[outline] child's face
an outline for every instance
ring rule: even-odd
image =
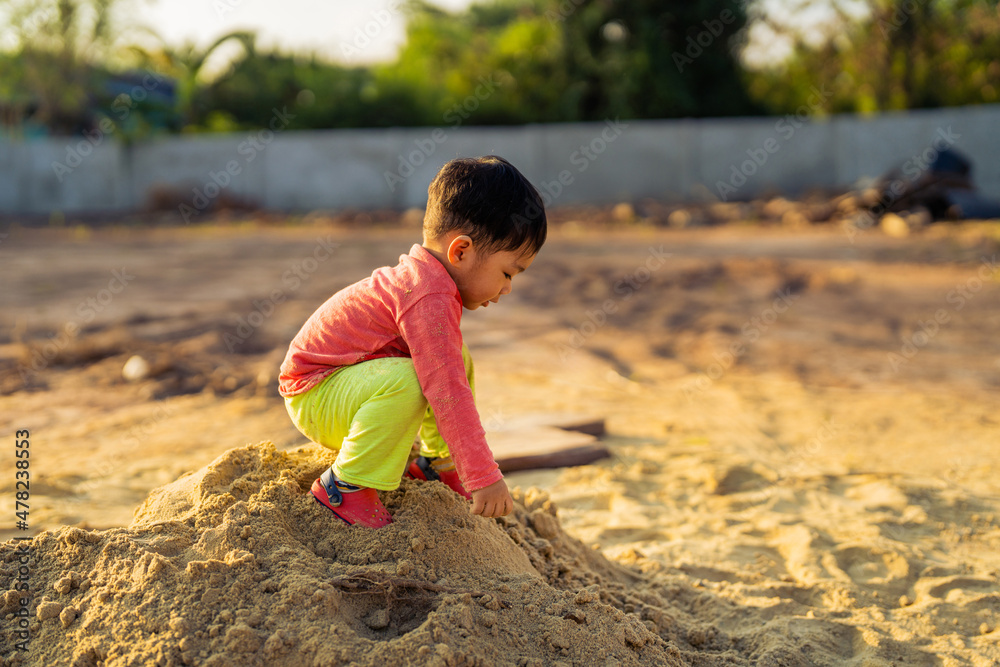
[[[500,251],[484,255],[477,253],[471,243],[468,249],[457,261],[451,261],[454,268],[452,274],[460,293],[465,308],[472,310],[482,307],[487,307],[490,302],[496,303],[502,295],[510,294],[513,277],[527,269],[534,260],[535,255],[527,255],[520,251]]]

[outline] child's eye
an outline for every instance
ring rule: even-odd
[[[512,276],[508,273],[505,272],[504,275],[506,279],[511,280],[512,278]]]

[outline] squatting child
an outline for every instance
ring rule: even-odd
[[[472,513],[488,517],[506,516],[512,509],[512,499],[488,444],[474,401],[474,375],[472,361],[459,329],[462,310],[489,306],[511,291],[512,278],[528,268],[546,239],[546,218],[540,194],[514,166],[499,156],[455,159],[442,167],[429,186],[422,245],[414,245],[396,266],[379,268],[372,275],[337,292],[310,317],[292,341],[281,368],[279,389],[295,426],[311,440],[338,452],[334,464],[311,485],[314,498],[346,523],[378,528],[392,522],[376,491],[397,488],[402,476],[442,482],[472,502]],[[419,457],[407,466],[412,446],[419,432]]]

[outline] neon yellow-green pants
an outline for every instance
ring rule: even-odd
[[[448,447],[438,431],[435,416],[422,392],[410,358],[390,357],[366,361],[339,369],[308,391],[285,399],[286,408],[295,426],[310,440],[338,452],[333,468],[337,476],[348,483],[383,490],[397,489],[418,431],[421,441],[420,454],[429,457],[450,457]],[[467,377],[474,393],[474,369],[468,349],[463,343],[462,352]]]

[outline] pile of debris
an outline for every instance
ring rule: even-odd
[[[619,203],[610,208],[588,206],[556,208],[550,214],[554,222],[585,225],[596,224],[640,224],[681,228],[734,224],[776,224],[786,227],[804,227],[814,224],[832,224],[862,230],[877,226],[890,236],[904,236],[935,221],[1000,218],[1000,202],[988,199],[977,192],[972,180],[972,162],[965,156],[950,147],[937,152],[925,168],[917,170],[908,162],[882,175],[871,185],[836,194],[824,190],[808,193],[796,201],[777,195],[746,201],[669,203],[648,199],[635,203]]]

